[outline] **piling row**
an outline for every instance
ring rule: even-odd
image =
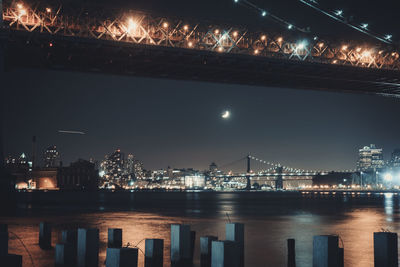
[[[245,267],[245,237],[244,224],[238,223],[226,223],[225,240],[218,240],[218,236],[206,236],[200,237],[200,267]],[[99,230],[94,228],[84,229],[80,228],[76,230],[63,230],[61,234],[61,242],[55,245],[55,267],[99,267]],[[195,247],[196,232],[190,230],[190,225],[174,224],[171,227],[171,245],[170,254],[172,267],[188,267],[193,266],[193,258]],[[344,248],[340,246],[340,237],[336,235],[320,235],[313,238],[313,267],[344,267]],[[108,230],[108,238],[106,256],[106,267],[138,267],[139,248],[122,247],[122,229],[114,228]],[[397,233],[387,232],[375,232],[373,236],[374,240],[374,267],[398,267],[398,238]],[[145,239],[144,267],[163,267],[164,239]],[[1,266],[22,267],[22,255],[8,254],[8,245],[9,237],[8,226],[0,223],[0,260]],[[51,225],[43,222],[39,226],[39,246],[43,249],[51,249]],[[287,267],[296,267],[295,239],[287,239]]]

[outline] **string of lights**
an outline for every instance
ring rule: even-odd
[[[330,11],[323,9],[316,0],[298,0],[302,3],[312,8],[325,15],[354,29],[375,39],[385,43],[388,44],[393,44],[392,35],[393,34],[380,35],[375,33],[369,29],[369,24],[367,23],[356,24],[351,22],[349,18],[345,16],[343,10],[339,9],[338,10]]]
[[[308,33],[310,32],[309,28],[301,28],[286,20],[276,15],[275,15],[268,11],[247,0],[234,0],[234,3],[239,4],[252,10],[259,14],[263,17],[267,17],[280,24],[286,27],[287,29],[292,30],[296,30],[304,33]]]

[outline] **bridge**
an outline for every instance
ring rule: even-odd
[[[236,25],[216,25],[200,22],[194,19],[168,18],[131,10],[101,8],[88,6],[74,7],[66,5],[62,6],[54,6],[54,2],[18,1],[5,0],[2,8],[1,35],[3,46],[7,46],[6,59],[7,68],[27,67],[143,76],[178,79],[267,86],[366,93],[398,97],[400,93],[400,68],[399,51],[393,45],[373,42],[366,44],[356,40],[340,41],[288,33],[283,34],[278,31],[259,32]]]
[[[299,181],[305,186],[311,186],[313,177],[317,175],[326,175],[333,171],[321,170],[309,170],[290,167],[280,163],[276,163],[260,159],[250,154],[245,157],[223,165],[219,169],[219,171],[215,172],[210,175],[212,179],[216,180],[232,181],[233,179],[245,181],[245,185],[244,189],[249,190],[252,188],[252,182],[254,183],[262,181],[278,190],[285,188],[284,183],[288,184],[293,183],[292,187],[298,187]],[[245,162],[246,168],[246,172],[235,173],[230,169],[235,168],[242,167]],[[349,173],[354,172],[357,170],[341,170],[338,172]]]

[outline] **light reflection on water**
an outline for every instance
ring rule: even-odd
[[[399,228],[399,198],[397,194],[369,195],[345,194],[329,195],[315,194],[303,196],[293,195],[230,193],[180,193],[168,195],[172,193],[147,193],[149,194],[126,195],[126,202],[116,202],[118,205],[108,205],[107,195],[102,194],[100,197],[102,204],[87,210],[74,206],[61,208],[41,205],[28,211],[29,215],[23,213],[18,216],[0,218],[1,222],[8,223],[10,231],[17,233],[27,246],[35,261],[35,266],[53,266],[53,251],[42,251],[37,247],[38,225],[40,221],[50,221],[54,226],[53,245],[58,242],[61,230],[79,227],[96,227],[100,229],[100,263],[104,262],[108,228],[123,228],[123,243],[138,244],[144,250],[143,238],[160,238],[165,240],[165,266],[169,266],[169,231],[171,223],[188,223],[197,232],[196,259],[199,259],[199,237],[205,235],[217,235],[220,239],[224,239],[224,225],[229,220],[245,223],[246,267],[269,266],[286,266],[286,238],[296,238],[297,267],[311,267],[312,257],[312,239],[314,235],[325,234],[337,234],[341,236],[345,250],[345,265],[353,267],[373,267],[373,232],[383,229],[397,232]],[[29,258],[14,237],[10,241],[10,253],[24,254],[24,266],[31,266]],[[143,255],[140,254],[140,266],[143,266]]]

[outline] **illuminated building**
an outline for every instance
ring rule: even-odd
[[[376,170],[384,167],[383,152],[384,151],[380,148],[376,148],[374,144],[369,145],[371,146],[366,146],[360,149],[359,150],[359,158],[357,164],[357,170],[360,171]]]
[[[101,187],[112,188],[118,187],[123,188],[127,186],[132,186],[133,181],[144,178],[144,174],[143,165],[140,161],[136,159],[134,155],[130,154],[125,158],[124,154],[118,149],[110,155],[106,156],[105,160],[100,163]]]
[[[127,175],[128,175],[130,180],[143,179],[144,177],[143,165],[140,161],[136,159],[134,155],[130,154],[129,154],[126,160],[125,173]]]
[[[125,163],[124,154],[118,149],[110,155],[106,156],[104,161],[101,162],[100,167],[100,171],[102,178],[102,183],[116,186],[121,187],[123,186],[124,182],[123,183],[123,178],[125,174],[124,163]]]
[[[184,178],[185,188],[188,189],[203,189],[205,186],[205,177],[206,176],[197,174],[195,175],[186,175]]]
[[[47,168],[51,168],[58,167],[60,163],[59,164],[59,160],[60,156],[56,146],[55,145],[47,148],[44,153],[44,166]]]

